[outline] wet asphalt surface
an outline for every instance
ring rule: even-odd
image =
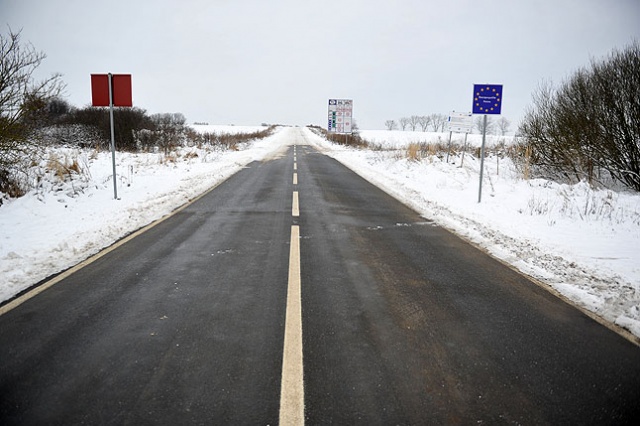
[[[640,418],[640,349],[509,268],[427,220],[308,145],[299,136],[295,171],[292,148],[269,161],[254,163],[178,213],[0,317],[0,424],[278,424],[291,224],[300,225],[300,236],[305,418],[307,424],[629,424]],[[300,217],[291,217],[293,190],[299,191]],[[298,173],[298,185],[292,184],[292,173]]]

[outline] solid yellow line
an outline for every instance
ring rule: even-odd
[[[299,240],[300,240],[299,226],[294,224],[291,228],[290,254],[288,284],[283,356],[280,403],[279,424],[284,425],[304,425],[304,394],[303,371],[302,330],[301,295],[300,254]]]
[[[292,216],[297,217],[299,216],[299,201],[298,192],[296,191],[293,192],[292,212]]]
[[[293,175],[293,185],[297,185],[298,183],[298,175],[299,174],[295,173]]]

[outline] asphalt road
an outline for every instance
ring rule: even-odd
[[[292,131],[296,145],[276,158],[252,164],[191,205],[0,317],[0,424],[275,424],[303,403],[306,424],[631,424],[640,418],[640,349],[497,261],[419,215],[305,143],[303,134]],[[296,328],[295,312],[301,312],[301,330]],[[286,334],[290,352],[282,360]],[[296,376],[296,361],[301,363],[300,376]],[[295,391],[281,398],[285,388]]]

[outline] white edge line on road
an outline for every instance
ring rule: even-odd
[[[301,291],[300,256],[300,233],[298,225],[292,225],[291,231],[289,269],[284,339],[280,403],[279,424],[284,425],[304,425],[304,394],[303,371],[302,330]]]

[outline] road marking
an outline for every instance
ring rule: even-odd
[[[298,192],[296,191],[293,192],[292,212],[292,216],[297,217],[299,216],[299,201]]]
[[[298,175],[297,173],[293,173],[293,185],[297,185],[298,183]]]
[[[280,403],[279,424],[284,425],[304,425],[304,394],[303,371],[302,330],[301,297],[300,252],[300,233],[298,225],[293,225],[291,229],[290,252],[288,284],[283,356]]]
[[[294,163],[294,170],[297,170],[297,163]]]

